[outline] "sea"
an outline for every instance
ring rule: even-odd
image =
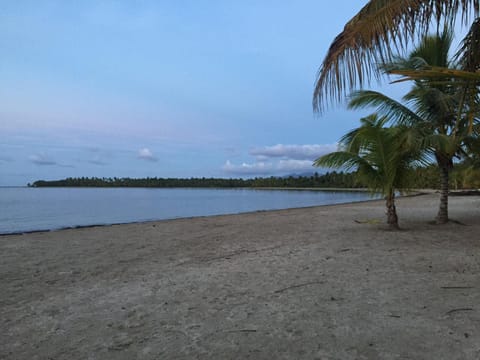
[[[40,188],[18,187],[0,187],[0,234],[7,234],[101,225],[105,225],[193,217],[304,207],[362,201],[373,198],[368,192],[346,191],[292,190],[225,189],[185,188]]]

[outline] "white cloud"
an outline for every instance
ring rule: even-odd
[[[313,166],[313,161],[317,158],[321,156],[337,150],[339,144],[333,144],[293,145],[288,145],[279,144],[272,146],[256,147],[251,149],[249,154],[255,157],[255,162],[238,165],[232,164],[230,160],[225,163],[223,167],[223,171],[229,174],[240,175],[276,176],[313,172],[316,170]]]
[[[261,176],[284,175],[293,174],[301,172],[306,172],[314,170],[312,161],[308,160],[295,160],[290,159],[286,160],[281,160],[277,162],[258,162],[250,164],[244,163],[237,165],[233,164],[229,161],[226,162],[222,168],[226,173],[234,175]]]
[[[228,159],[222,168],[227,174],[244,175],[266,175],[272,172],[273,168],[272,164],[268,163],[260,162],[252,164],[244,163],[240,165],[236,165],[232,164]]]
[[[138,158],[141,159],[149,161],[158,161],[157,159],[151,151],[147,148],[143,148],[138,151]]]
[[[255,156],[257,160],[264,161],[270,158],[280,158],[298,160],[314,160],[319,157],[326,154],[337,150],[337,144],[325,144],[303,145],[288,145],[278,144],[273,146],[267,146],[254,148],[250,150],[250,155]]]

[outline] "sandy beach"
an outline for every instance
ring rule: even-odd
[[[402,231],[389,231],[386,226],[383,201],[253,213],[57,231],[0,237],[0,359],[343,359],[480,359],[480,196],[458,196],[450,198],[450,217],[457,221],[444,225],[432,225],[438,203],[438,193],[398,199],[398,209]]]

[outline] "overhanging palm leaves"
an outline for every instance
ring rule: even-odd
[[[473,14],[476,18],[480,13],[480,0],[370,0],[345,26],[343,31],[334,39],[328,51],[318,72],[313,97],[314,108],[321,111],[329,101],[339,101],[354,89],[368,84],[371,78],[378,78],[381,73],[376,65],[391,60],[396,52],[406,49],[407,44],[418,37],[426,34],[432,25],[446,23],[453,24],[456,17],[459,13],[464,24],[468,24],[468,20]],[[435,69],[435,76],[440,74],[439,69]]]

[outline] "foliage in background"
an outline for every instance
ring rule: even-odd
[[[263,177],[250,179],[198,178],[108,178],[85,177],[46,181],[39,180],[28,185],[32,187],[139,187],[162,188],[187,187],[198,188],[344,188],[351,189],[366,188],[365,184],[358,180],[355,172],[331,171],[324,174],[315,173],[311,176]],[[480,167],[469,165],[461,163],[455,165],[451,180],[455,190],[480,188]],[[421,167],[414,170],[412,188],[417,189],[439,189],[439,181],[438,168],[433,165]]]
[[[183,187],[202,188],[293,188],[321,188],[326,187],[349,188],[360,188],[363,184],[357,183],[354,173],[338,172],[333,171],[320,175],[316,173],[311,176],[266,177],[249,179],[199,178],[145,178],[141,179],[123,178],[93,178],[83,177],[49,181],[40,180],[28,185],[34,187],[144,187],[167,188]]]

